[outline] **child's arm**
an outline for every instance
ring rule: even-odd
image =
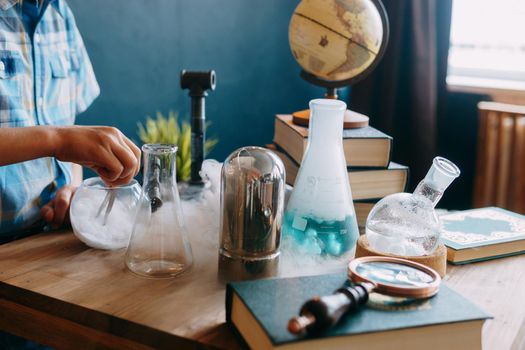
[[[53,153],[53,127],[43,126],[38,126],[34,127],[10,128],[0,128],[0,166],[16,163],[38,158],[49,156]]]
[[[44,157],[53,156],[60,160],[79,164],[93,169],[109,186],[116,186],[128,183],[138,172],[140,167],[140,150],[125,136],[117,128],[98,126],[36,126],[34,127],[8,128],[0,128],[0,166],[29,160]]]
[[[117,129],[108,127],[73,126],[68,127],[46,126],[34,126],[36,127],[0,128],[0,166],[43,157],[53,156],[60,160],[74,163],[72,171],[72,183],[64,186],[58,190],[53,200],[44,206],[41,211],[42,217],[54,227],[59,227],[66,220],[71,200],[77,187],[82,180],[82,168],[79,164],[89,167],[96,171],[107,184],[115,186],[127,183],[138,173],[140,165],[140,150]]]

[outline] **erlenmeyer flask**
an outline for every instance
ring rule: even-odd
[[[186,270],[192,264],[192,254],[190,245],[186,235],[181,206],[175,178],[176,170],[176,155],[177,147],[173,145],[147,144],[142,147],[144,158],[144,175],[142,192],[133,229],[125,258],[127,267],[137,274],[149,277],[172,277]]]
[[[301,252],[335,256],[340,256],[354,247],[358,236],[358,230],[342,144],[343,121],[346,104],[340,100],[320,99],[310,100],[310,109],[311,113],[308,143],[291,196],[286,209],[282,232],[284,236],[293,236]]]

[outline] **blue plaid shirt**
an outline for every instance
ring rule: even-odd
[[[83,42],[70,9],[64,0],[52,0],[43,13],[36,27],[33,37],[26,30],[22,21],[22,7],[18,0],[0,0],[0,127],[4,128],[43,125],[74,125],[75,116],[85,110],[99,94],[99,88]],[[53,197],[57,189],[71,180],[71,165],[52,158],[42,158],[16,164],[0,167],[0,240],[21,230],[32,228],[40,223],[40,208]]]

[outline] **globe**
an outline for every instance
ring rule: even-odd
[[[387,19],[381,3],[375,0],[302,0],[296,8],[292,16],[289,27],[289,44],[294,57],[303,70],[323,80],[332,82],[343,81],[348,82],[370,71],[377,62],[385,48],[388,34],[387,29]]]

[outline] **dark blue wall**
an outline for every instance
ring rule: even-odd
[[[208,135],[219,137],[220,143],[209,156],[222,160],[234,149],[243,145],[262,145],[271,142],[273,133],[273,114],[303,109],[310,98],[322,96],[323,91],[308,84],[299,77],[299,67],[293,59],[288,46],[288,22],[298,1],[268,0],[230,0],[226,1],[206,0],[69,0],[92,61],[101,89],[101,95],[86,113],[77,118],[78,124],[101,124],[117,126],[127,135],[137,141],[136,123],[159,110],[166,113],[170,108],[189,116],[189,97],[179,87],[179,74],[181,69],[215,69],[217,73],[217,90],[211,93],[207,100],[207,117],[212,123]]]
[[[304,82],[299,76],[299,68],[290,53],[287,34],[289,19],[299,0],[146,0],[69,0],[92,61],[101,89],[101,95],[86,113],[78,118],[78,124],[100,124],[116,126],[139,144],[135,125],[158,110],[165,112],[172,108],[186,117],[189,113],[189,97],[179,87],[179,74],[181,69],[215,69],[218,77],[217,90],[211,93],[207,100],[207,118],[213,123],[208,134],[220,138],[220,143],[210,156],[222,161],[232,150],[244,145],[262,145],[271,142],[273,133],[273,115],[305,108],[309,99],[322,96],[323,91]],[[475,154],[477,118],[476,105],[481,96],[462,94],[449,94],[446,115],[440,123],[439,141],[441,154],[448,156],[462,168],[462,175],[451,187],[440,206],[452,208],[468,208],[471,201]]]

